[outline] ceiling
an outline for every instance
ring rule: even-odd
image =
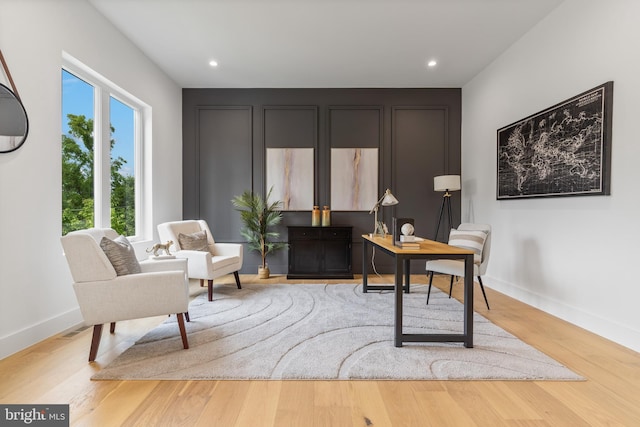
[[[88,0],[182,88],[215,88],[404,87],[462,87],[564,0]],[[428,67],[427,62],[433,59],[439,63],[434,67]],[[208,64],[213,59],[219,63],[215,68]]]

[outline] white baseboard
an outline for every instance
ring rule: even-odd
[[[25,328],[16,332],[0,337],[0,360],[29,347],[41,341],[80,324],[84,324],[79,308],[74,309]]]
[[[483,276],[484,285],[495,290],[559,318],[637,352],[640,352],[640,330],[633,329],[628,325],[622,324],[594,313],[588,312],[578,307],[572,306],[565,303],[500,280],[487,276]]]

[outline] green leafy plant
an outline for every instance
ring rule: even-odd
[[[272,192],[272,187],[264,200],[260,195],[247,190],[241,195],[233,197],[232,203],[240,213],[242,221],[244,225],[240,232],[243,237],[247,240],[249,249],[257,251],[261,254],[262,264],[262,268],[266,268],[266,256],[273,251],[287,247],[287,243],[273,241],[279,237],[279,233],[271,229],[276,225],[280,223],[282,219],[282,214],[280,210],[281,205],[281,201],[276,201],[271,203],[268,201]]]

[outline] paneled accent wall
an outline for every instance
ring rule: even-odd
[[[318,106],[263,106],[264,139],[264,150],[272,148],[308,148],[314,150],[314,160],[313,164],[314,174],[318,167]],[[316,180],[311,191],[313,192],[313,200],[316,200],[319,185]],[[262,175],[264,178],[267,168],[265,154],[263,164],[264,172]],[[265,187],[266,191],[270,190]]]
[[[328,180],[324,186],[329,193],[329,201],[332,194],[336,194],[336,189],[332,189],[331,175],[338,172],[331,169],[338,167],[331,164],[331,149],[378,149],[378,168],[375,182],[380,183],[385,182],[382,175],[383,169],[381,162],[383,145],[383,106],[328,106],[328,125],[329,168],[327,176]],[[376,188],[376,200],[380,197]],[[375,200],[367,209],[368,210],[375,204]],[[336,207],[334,202],[334,211]]]
[[[252,185],[252,129],[253,125],[252,116],[253,107],[249,106],[206,106],[197,109],[197,137],[195,141],[195,161],[189,163],[195,164],[194,201],[197,212],[196,217],[206,219],[215,231],[215,238],[220,241],[238,241],[237,231],[241,225],[239,216],[233,209],[229,209],[230,201],[235,194],[240,194]]]
[[[401,202],[398,206],[381,208],[380,216],[390,227],[392,215],[415,218],[417,234],[432,239],[443,194],[433,192],[433,176],[460,173],[461,90],[455,89],[183,89],[183,212],[185,218],[201,218],[207,220],[217,241],[241,242],[239,215],[230,203],[234,195],[250,190],[266,194],[266,154],[268,148],[312,148],[314,152],[314,205],[331,205],[331,148],[378,149],[377,189],[378,197],[389,187]],[[373,216],[364,211],[332,211],[332,224],[353,226],[354,273],[361,273],[361,234],[373,231]],[[282,242],[287,240],[287,225],[310,225],[312,205],[305,210],[284,212],[284,222],[280,229]],[[272,272],[283,275],[287,270],[287,251],[281,251],[268,259]],[[255,253],[246,252],[244,273],[255,273],[259,260]],[[376,268],[381,272],[390,271],[390,262],[381,255],[376,258]],[[459,223],[460,192],[453,196],[454,222]]]
[[[382,148],[383,136],[383,106],[328,106],[328,113],[329,138],[331,148]]]
[[[448,114],[447,107],[392,107],[392,168],[394,187],[394,194],[401,202],[396,209],[396,217],[407,217],[416,219],[416,234],[433,240],[437,222],[437,211],[433,221],[419,220],[426,217],[424,213],[433,214],[441,206],[442,193],[433,192],[433,183],[434,171],[441,170],[443,163],[448,165],[448,130],[446,124],[448,120]],[[440,240],[448,238],[448,232],[441,228]],[[417,217],[416,213],[423,213]]]

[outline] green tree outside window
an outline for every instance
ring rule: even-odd
[[[69,232],[94,226],[94,162],[93,119],[88,119],[83,115],[67,114],[69,130],[68,135],[62,135],[62,229],[63,236]],[[127,236],[135,235],[135,180],[134,176],[123,174],[122,169],[128,161],[121,157],[111,157],[111,227],[120,234]],[[109,147],[113,148],[115,140],[111,138]],[[111,126],[112,135],[115,129]]]

